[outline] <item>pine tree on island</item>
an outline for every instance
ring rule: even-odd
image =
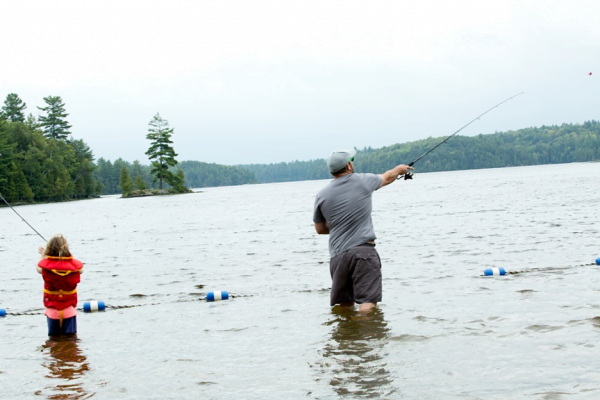
[[[122,191],[122,197],[128,197],[133,189],[133,182],[130,176],[127,171],[127,169],[125,165],[124,164],[121,168],[120,175],[120,180],[119,184],[120,188]]]
[[[68,136],[71,132],[69,130],[71,127],[65,119],[69,114],[66,113],[64,107],[65,105],[60,96],[49,96],[43,98],[48,106],[46,107],[38,107],[38,109],[47,113],[47,116],[39,116],[38,121],[39,124],[42,128],[46,137],[61,140],[66,140]]]
[[[146,185],[142,177],[138,172],[135,179],[134,184],[135,188],[142,191],[146,189]]]
[[[23,111],[26,109],[26,104],[20,99],[18,95],[14,93],[9,93],[6,98],[3,106],[0,113],[3,119],[13,122],[25,122],[25,116]]]
[[[185,193],[190,191],[183,184],[183,172],[175,174],[168,168],[178,165],[178,161],[174,158],[177,156],[172,146],[171,136],[173,135],[174,129],[169,127],[168,121],[164,119],[157,113],[149,123],[148,133],[145,137],[152,142],[146,154],[151,162],[151,173],[154,177],[154,182],[159,181],[159,190],[163,190],[163,180],[171,186],[176,193]]]

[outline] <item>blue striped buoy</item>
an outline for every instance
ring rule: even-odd
[[[506,275],[506,272],[504,268],[491,268],[484,270],[484,275],[487,276],[501,276]]]
[[[216,291],[214,292],[208,292],[206,296],[206,301],[211,302],[221,300],[226,300],[230,297],[227,291]]]
[[[0,317],[2,317],[6,316],[6,310],[1,308],[0,309]]]
[[[105,309],[105,303],[102,301],[90,301],[88,302],[84,302],[83,308],[84,312],[88,313],[93,312],[100,311],[104,311]]]
[[[599,265],[600,265],[600,257],[596,259],[596,264]]]

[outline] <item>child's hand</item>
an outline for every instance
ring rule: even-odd
[[[45,250],[45,248],[40,246],[38,249],[38,253],[41,255],[43,255]]]

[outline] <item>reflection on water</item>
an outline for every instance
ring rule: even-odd
[[[48,369],[48,373],[45,377],[51,380],[51,385],[44,389],[48,391],[47,398],[52,400],[75,399],[83,399],[91,397],[95,394],[90,393],[85,390],[83,386],[83,379],[85,374],[89,369],[87,359],[78,346],[78,340],[69,339],[56,339],[52,340],[48,340],[42,347],[45,354],[44,360],[42,365]]]
[[[335,306],[332,310],[333,319],[325,324],[332,326],[331,333],[331,339],[326,344],[322,352],[323,360],[320,364],[322,368],[328,370],[331,375],[329,383],[335,392],[341,396],[380,397],[393,394],[397,390],[391,386],[393,379],[387,366],[385,346],[388,342],[390,330],[385,320],[383,311],[377,308],[367,313],[360,313],[356,311],[347,311]]]

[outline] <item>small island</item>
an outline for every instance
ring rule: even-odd
[[[184,185],[185,180],[184,173],[181,168],[177,168],[176,173],[171,170],[179,163],[175,158],[177,155],[173,149],[171,137],[175,129],[169,127],[168,121],[163,119],[158,112],[150,122],[148,132],[146,138],[152,142],[146,154],[151,162],[151,168],[150,172],[154,178],[154,182],[158,181],[159,185],[158,189],[147,189],[143,180],[139,174],[135,177],[135,183],[131,178],[125,166],[121,168],[120,180],[119,185],[122,191],[122,198],[144,197],[149,196],[194,193]],[[163,181],[169,185],[169,189],[163,189]]]
[[[176,192],[171,190],[165,189],[145,189],[141,190],[137,189],[130,192],[123,192],[121,198],[127,198],[144,197],[160,195],[171,195],[175,194],[194,193],[193,191],[188,189],[186,192]]]

